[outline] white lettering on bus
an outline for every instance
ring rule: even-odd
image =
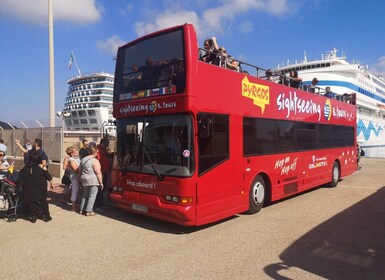
[[[280,111],[287,110],[287,114],[286,117],[288,118],[292,112],[294,115],[301,114],[318,114],[318,122],[321,118],[321,107],[320,105],[313,102],[313,100],[305,100],[298,97],[297,96],[295,91],[292,93],[291,90],[288,97],[285,96],[285,93],[280,93],[277,98],[277,102],[278,110]]]
[[[281,175],[286,175],[290,172],[288,171],[292,171],[296,170],[296,166],[298,158],[294,158],[294,159],[291,163],[290,158],[291,157],[287,157],[285,158],[276,160],[274,168],[276,171],[276,169],[280,169],[281,171]]]
[[[146,114],[148,111],[148,106],[147,104],[145,105],[133,105],[135,106],[127,105],[125,106],[120,108],[120,113],[124,114],[125,115],[129,113],[138,112],[143,112],[143,110]]]
[[[120,113],[124,115],[125,116],[130,113],[135,113],[139,112],[148,113],[149,109],[152,113],[153,112],[157,109],[165,109],[176,108],[178,103],[174,102],[168,102],[156,103],[155,105],[154,100],[151,104],[127,105],[123,107],[120,108]]]
[[[176,107],[176,102],[161,102],[163,103],[158,103],[158,108],[163,109],[176,108],[177,106]]]
[[[156,187],[154,182],[141,182],[140,180],[138,181],[133,181],[129,179],[128,178],[127,183],[128,185],[134,187],[138,187],[151,189],[155,189]]]
[[[348,113],[344,110],[342,110],[337,107],[333,107],[333,117],[338,118],[346,118],[344,119],[348,118]]]

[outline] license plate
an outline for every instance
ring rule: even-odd
[[[132,208],[137,211],[143,212],[147,213],[148,211],[148,207],[146,206],[136,204],[132,204]]]

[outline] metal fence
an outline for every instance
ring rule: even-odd
[[[61,158],[62,143],[61,128],[59,127],[44,127],[40,128],[28,128],[12,129],[0,130],[0,137],[3,139],[4,143],[7,147],[7,155],[15,157],[23,156],[22,152],[15,143],[16,139],[20,140],[21,145],[25,144],[27,139],[31,140],[32,144],[36,138],[41,139],[43,144],[43,149],[48,156],[50,161],[56,162],[60,162]]]
[[[17,163],[15,165],[16,169],[20,169],[23,164],[23,154],[16,144],[16,139],[20,140],[21,145],[25,145],[27,138],[33,143],[36,138],[41,139],[43,144],[42,147],[46,154],[47,154],[50,166],[50,171],[53,176],[60,177],[62,176],[62,161],[64,157],[66,148],[70,146],[73,146],[79,149],[81,146],[82,139],[99,143],[101,138],[108,138],[110,142],[110,149],[115,152],[115,136],[99,132],[85,131],[64,131],[62,127],[56,127],[23,128],[4,129],[0,131],[0,138],[3,139],[4,143],[7,147],[7,156]]]

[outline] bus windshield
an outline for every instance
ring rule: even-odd
[[[136,117],[117,121],[117,133],[118,141],[123,144],[118,146],[117,155],[120,170],[124,173],[129,172],[155,174],[158,176],[177,176],[186,177],[191,176],[194,170],[193,165],[192,120],[187,114],[180,115]]]
[[[116,69],[114,95],[114,101],[121,101],[135,98],[152,96],[156,95],[183,92],[185,88],[185,66],[183,36],[182,28],[178,30],[159,35],[131,44],[119,48]]]

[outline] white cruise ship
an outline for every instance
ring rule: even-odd
[[[287,63],[285,66],[277,66],[274,72],[287,74],[291,69],[297,70],[300,78],[302,78],[302,85],[305,87],[310,84],[313,78],[317,78],[319,81],[317,85],[319,94],[325,93],[325,87],[330,87],[331,91],[340,95],[347,93],[356,93],[357,115],[357,141],[364,147],[385,147],[385,80],[369,71],[368,67],[354,62],[350,63],[347,61],[346,57],[337,55],[337,50],[333,49],[325,54],[321,59],[312,61],[306,59],[306,53],[303,61],[292,64]]]
[[[96,131],[107,132],[110,134],[115,134],[116,130],[112,113],[113,90],[114,84],[114,75],[112,74],[101,72],[96,73],[83,74],[72,77],[68,80],[69,88],[66,99],[64,108],[62,114],[65,126],[64,129],[70,131]]]

